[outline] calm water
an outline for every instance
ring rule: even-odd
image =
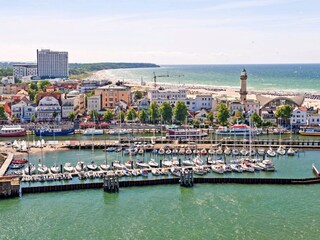
[[[131,69],[126,69],[106,70],[106,76],[115,79],[130,81],[130,80],[139,81],[143,78],[147,82],[152,82],[153,72],[157,75],[165,75],[169,74],[169,77],[158,77],[156,81],[160,83],[162,82],[177,83],[194,85],[194,84],[223,87],[239,87],[239,77],[243,67],[243,65],[170,65],[168,66],[161,66],[161,68]],[[277,90],[294,91],[315,92],[320,90],[320,86],[319,82],[320,76],[320,64],[272,64],[262,65],[245,65],[248,75],[248,88],[258,90],[268,90],[273,91]]]
[[[122,189],[116,194],[105,193],[101,190],[91,190],[36,194],[25,195],[21,198],[0,201],[0,207],[1,239],[318,239],[320,231],[319,215],[320,193],[320,185],[290,186],[254,185],[241,185],[222,184],[218,185],[197,185],[191,189],[176,186],[137,187]]]

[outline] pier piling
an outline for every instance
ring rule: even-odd
[[[110,193],[114,192],[118,192],[119,190],[119,180],[118,176],[114,175],[108,175],[104,178],[104,182],[103,187],[105,192],[110,192]]]

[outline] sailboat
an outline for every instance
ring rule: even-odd
[[[83,132],[83,135],[103,135],[104,131],[103,133],[103,129],[96,129],[95,126],[96,125],[95,122],[95,116],[93,116],[94,126],[95,127],[85,129]]]
[[[110,165],[107,164],[107,158],[106,143],[106,138],[105,140],[105,150],[104,148],[105,152],[104,150],[105,154],[105,162],[104,162],[100,164],[100,168],[105,171],[106,171],[110,169]]]

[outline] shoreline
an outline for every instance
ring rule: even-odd
[[[162,82],[157,84],[159,87],[160,83],[162,87],[179,88],[183,87],[189,90],[189,95],[204,94],[211,94],[215,97],[224,97],[232,99],[240,99],[239,93],[240,87],[228,87],[198,84],[181,84],[165,82]],[[307,92],[301,93],[292,91],[280,90],[262,90],[252,89],[248,88],[248,99],[252,99],[256,100],[256,95],[262,95],[268,97],[289,96],[293,96],[304,95],[305,99],[303,105],[309,107],[320,108],[320,91],[315,91],[315,93]],[[147,81],[149,82],[144,81],[145,85],[141,85],[141,81],[131,79],[127,79],[123,81],[125,85],[131,87],[136,90],[146,90],[153,87],[153,82]],[[109,70],[102,70],[93,73],[88,79],[91,80],[101,80],[108,79],[114,84],[120,80],[109,74]]]

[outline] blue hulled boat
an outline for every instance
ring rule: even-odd
[[[38,136],[62,136],[74,134],[75,130],[73,127],[71,128],[66,129],[58,128],[42,127],[44,128],[36,129],[35,131],[35,135]]]

